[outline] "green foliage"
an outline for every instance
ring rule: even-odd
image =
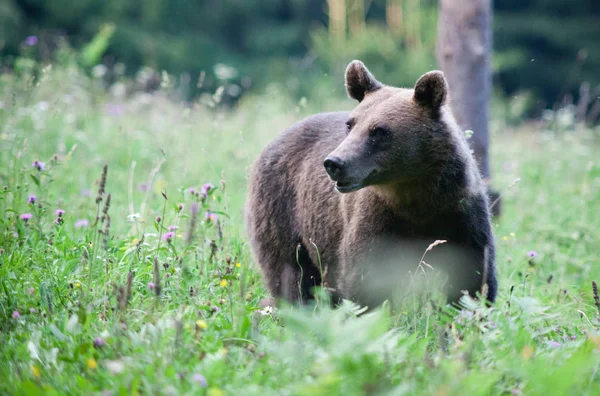
[[[93,40],[82,48],[80,56],[83,67],[90,68],[100,63],[104,53],[108,47],[115,28],[113,25],[104,25],[93,39]]]
[[[99,82],[77,69],[75,57],[65,51],[60,65],[42,68],[33,63],[34,81],[28,73],[2,74],[0,83],[0,394],[89,394],[109,391],[113,394],[382,395],[597,394],[600,345],[598,310],[592,298],[591,281],[600,279],[597,220],[600,216],[600,168],[596,162],[599,131],[562,121],[566,114],[549,114],[541,125],[514,132],[496,118],[492,143],[495,184],[503,193],[504,217],[494,220],[500,288],[497,304],[492,309],[466,298],[462,312],[427,300],[407,302],[366,313],[349,303],[334,311],[322,300],[307,308],[257,309],[265,292],[245,239],[242,220],[247,168],[259,152],[281,129],[309,113],[352,106],[351,100],[293,101],[276,86],[264,96],[248,96],[231,113],[215,109],[205,99],[185,108],[168,100],[169,92],[120,94],[113,86],[106,95]],[[104,163],[108,165],[105,192],[96,202]],[[204,182],[215,185],[203,195]]]
[[[600,33],[600,29],[597,21],[600,14],[600,4],[593,0],[533,0],[521,1],[512,0],[495,3],[494,38],[497,62],[497,81],[509,95],[525,88],[531,90],[542,102],[530,107],[532,109],[552,106],[566,95],[578,95],[581,84],[588,81],[595,93],[600,89],[600,79],[597,72],[600,62],[600,46],[596,38]]]

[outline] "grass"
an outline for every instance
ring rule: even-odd
[[[600,280],[600,229],[600,175],[598,131],[575,125],[563,127],[534,125],[512,130],[496,119],[493,143],[494,184],[503,194],[503,217],[494,220],[500,288],[497,304],[490,309],[465,299],[465,310],[437,309],[428,301],[358,316],[359,308],[349,303],[334,311],[321,304],[306,310],[283,308],[272,313],[259,310],[258,302],[266,295],[245,239],[242,220],[247,168],[263,146],[283,128],[311,112],[352,107],[351,101],[293,103],[276,89],[262,96],[248,98],[231,112],[211,108],[210,99],[189,108],[171,103],[164,93],[123,99],[103,94],[96,83],[69,66],[43,71],[34,85],[26,76],[3,75],[0,79],[0,249],[0,394],[92,394],[320,395],[599,394],[599,313],[593,299],[591,280]],[[104,196],[96,203],[103,165],[108,166]],[[205,182],[215,186],[204,197],[201,192]],[[42,171],[31,165],[35,160],[46,163]],[[27,212],[33,216],[25,222],[20,217]],[[34,204],[27,203],[31,194],[37,196]],[[112,198],[104,216],[108,193]],[[57,208],[65,211],[58,221]]]

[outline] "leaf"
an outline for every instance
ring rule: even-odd
[[[65,336],[54,324],[50,324],[50,327],[49,325],[50,330],[57,339],[62,342],[66,341],[67,338]]]
[[[39,188],[40,185],[40,181],[38,177],[33,174],[30,174],[30,175],[34,182]]]

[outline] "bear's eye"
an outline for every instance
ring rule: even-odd
[[[347,121],[346,124],[346,131],[348,134],[351,130],[353,126],[353,125],[352,121]]]

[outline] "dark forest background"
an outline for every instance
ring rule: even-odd
[[[435,47],[438,2],[432,0],[205,0],[201,1],[183,0],[0,0],[0,62],[5,71],[18,67],[16,59],[25,53],[42,60],[50,60],[60,46],[66,43],[81,52],[80,62],[91,72],[99,63],[107,67],[106,79],[114,78],[115,72],[132,76],[157,75],[163,70],[174,75],[184,97],[191,97],[202,91],[226,85],[226,94],[236,99],[247,91],[264,89],[270,81],[281,81],[290,94],[298,97],[315,95],[315,86],[330,91],[333,79],[352,58],[363,59],[382,82],[410,86],[418,75],[435,67]],[[581,94],[596,99],[600,94],[600,0],[499,0],[494,2],[494,82],[497,93],[506,96],[526,94],[526,112],[532,115],[542,109],[578,100]],[[342,95],[343,89],[334,90]]]

